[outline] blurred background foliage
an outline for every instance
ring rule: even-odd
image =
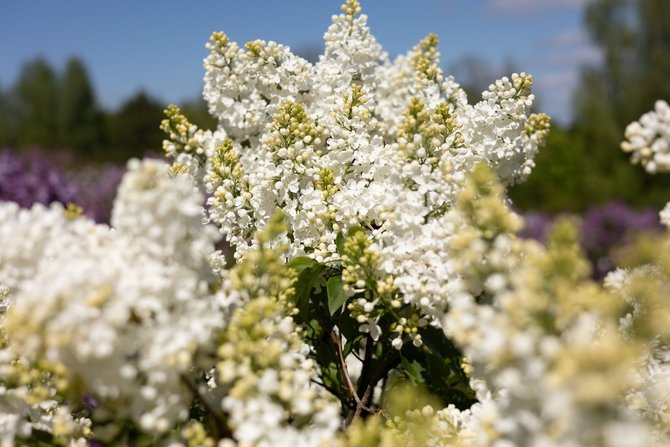
[[[670,100],[670,0],[594,0],[586,6],[585,25],[591,38],[602,52],[603,60],[601,66],[583,66],[579,88],[573,94],[572,104],[574,121],[570,127],[562,128],[554,125],[546,147],[536,159],[537,167],[527,182],[512,189],[511,194],[514,203],[522,209],[534,208],[550,212],[565,211],[584,211],[590,206],[620,199],[636,207],[649,206],[659,209],[670,199],[670,176],[662,175],[650,176],[641,167],[630,165],[628,158],[619,148],[626,125],[654,107],[654,101],[659,99]]]
[[[144,91],[140,91],[123,102],[117,110],[105,110],[99,105],[85,66],[78,58],[71,58],[61,73],[56,72],[45,59],[39,58],[25,63],[16,83],[8,89],[0,91],[0,111],[4,119],[0,121],[0,147],[27,148],[37,146],[46,149],[69,150],[84,161],[97,162],[123,162],[129,158],[150,154],[160,154],[163,134],[159,127],[165,105]],[[211,129],[216,123],[210,116],[203,101],[195,100],[181,105],[193,122],[202,127]]]

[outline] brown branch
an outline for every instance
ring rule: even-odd
[[[347,427],[353,424],[361,414],[363,410],[373,414],[375,412],[369,408],[369,401],[371,400],[374,389],[379,381],[386,377],[388,373],[397,361],[398,354],[394,348],[389,347],[381,361],[377,370],[371,377],[369,381],[364,382],[360,384],[364,389],[363,393],[360,397],[354,412],[348,416],[345,422],[345,426]]]
[[[340,363],[339,369],[344,383],[348,392],[350,399],[354,401],[357,407],[360,403],[360,400],[357,394],[354,386],[348,373],[348,369],[346,363],[343,353],[342,346],[342,341],[338,330],[337,334],[334,329],[331,333],[331,338],[334,343],[337,349],[338,358]]]

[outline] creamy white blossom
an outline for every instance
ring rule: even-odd
[[[168,166],[160,161],[130,162],[115,203],[111,229],[77,216],[69,217],[58,204],[46,209],[38,205],[31,210],[19,210],[12,205],[2,205],[2,231],[15,237],[2,237],[0,275],[12,290],[14,297],[5,321],[12,349],[31,359],[40,359],[66,367],[71,380],[81,381],[83,387],[100,398],[113,403],[119,413],[135,420],[144,430],[161,432],[170,428],[175,420],[186,419],[191,398],[181,379],[193,365],[196,349],[210,341],[214,330],[222,325],[217,299],[209,291],[214,278],[208,267],[208,256],[213,253],[216,231],[203,225],[202,199],[187,176],[169,177]],[[29,237],[19,236],[28,231]]]
[[[658,100],[655,104],[654,110],[647,112],[637,121],[631,123],[626,127],[625,134],[626,140],[621,143],[621,148],[626,152],[631,153],[631,163],[641,163],[649,173],[664,172],[670,170],[670,106],[666,101]]]

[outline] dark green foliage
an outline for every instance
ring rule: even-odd
[[[109,117],[109,126],[110,146],[100,158],[108,160],[121,161],[131,157],[149,153],[162,154],[162,142],[164,135],[158,126],[162,120],[164,105],[144,92],[139,92],[123,103],[118,111]]]
[[[165,104],[153,98],[145,92],[138,92],[124,102],[116,112],[104,110],[99,106],[94,89],[84,64],[76,58],[70,58],[62,73],[57,73],[45,59],[39,58],[25,64],[15,84],[4,89],[0,88],[0,147],[23,148],[37,146],[47,149],[69,149],[85,160],[123,162],[131,157],[140,157],[148,154],[161,155],[163,135],[159,128]],[[185,103],[184,112],[194,124],[203,129],[214,129],[217,121],[208,114],[206,105],[202,99]]]
[[[91,153],[103,144],[105,131],[104,126],[104,117],[96,102],[95,94],[86,70],[81,61],[73,58],[68,61],[60,84],[58,102],[59,108],[57,116],[59,131],[59,142],[61,146],[71,148],[82,154]]]
[[[39,143],[52,147],[58,145],[58,80],[53,70],[45,60],[40,58],[25,64],[17,83],[10,94],[9,103],[11,110],[10,116],[13,115],[17,125],[14,131],[14,139],[18,144],[25,145]]]
[[[659,209],[666,203],[670,182],[669,175],[650,176],[639,166],[633,166],[618,146],[624,137],[625,126],[653,108],[656,99],[670,100],[670,5],[667,0],[595,0],[586,7],[585,23],[593,40],[603,52],[603,65],[583,68],[580,86],[574,96],[575,123],[569,131],[554,126],[545,147],[536,159],[537,165],[528,182],[512,189],[511,195],[516,205],[525,209],[533,208],[551,212],[562,210],[582,211],[590,205],[598,205],[611,200],[621,199],[637,207],[650,206]]]
[[[379,384],[389,384],[392,376],[409,378],[407,385],[418,393],[424,388],[444,404],[452,403],[462,409],[469,408],[476,400],[468,379],[461,367],[462,354],[445,335],[443,331],[428,325],[418,328],[423,344],[418,347],[406,342],[401,351],[392,346],[392,341],[397,335],[392,328],[401,318],[408,319],[417,311],[409,305],[403,305],[399,308],[387,307],[377,321],[381,329],[381,336],[376,340],[369,334],[362,333],[360,327],[361,323],[355,319],[347,301],[365,296],[370,299],[378,293],[371,282],[362,290],[356,290],[351,298],[345,289],[341,270],[306,257],[298,257],[287,263],[298,275],[295,290],[294,303],[297,309],[294,319],[301,327],[306,341],[312,348],[313,358],[318,362],[321,372],[320,383],[340,400],[347,426],[357,418],[372,414],[380,408],[372,409],[372,391]],[[361,227],[351,227],[345,235],[341,232],[336,241],[340,255],[345,252],[344,247],[349,240],[365,230]],[[351,379],[348,373],[345,359],[352,354],[362,362],[360,377]]]
[[[341,310],[348,297],[343,288],[343,281],[341,275],[337,275],[329,278],[327,282],[327,286],[328,304],[330,314],[333,315],[340,310]]]
[[[215,130],[217,125],[217,120],[208,112],[207,105],[203,98],[201,98],[196,100],[183,103],[180,107],[183,114],[188,118],[191,123],[195,124],[198,128],[206,130]]]

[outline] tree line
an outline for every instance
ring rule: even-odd
[[[60,74],[44,58],[37,58],[24,64],[16,82],[6,90],[0,90],[0,147],[22,148],[32,146],[69,149],[84,160],[121,162],[131,157],[151,153],[160,153],[163,134],[159,127],[165,105],[144,91],[140,91],[124,101],[116,111],[105,110],[99,103],[85,66],[80,59],[74,58],[68,60]],[[193,121],[206,128],[214,126],[202,100],[182,105]]]

